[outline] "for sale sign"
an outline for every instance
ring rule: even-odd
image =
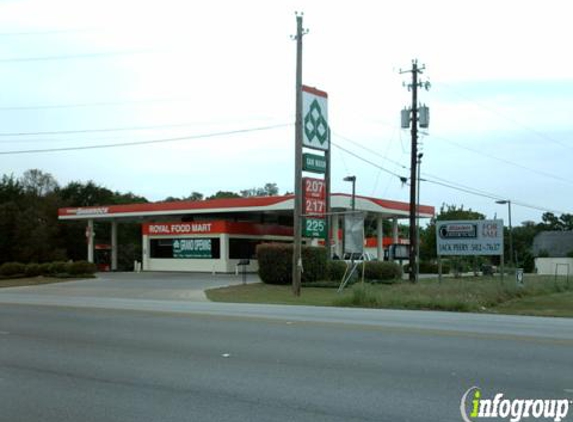
[[[437,251],[438,255],[459,255],[463,256],[480,255],[503,255],[503,220],[476,220],[454,221],[436,221],[436,237]]]

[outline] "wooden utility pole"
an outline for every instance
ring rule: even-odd
[[[302,231],[301,219],[302,217],[302,139],[303,135],[302,114],[302,37],[307,32],[303,30],[303,14],[296,14],[297,26],[297,32],[295,38],[297,45],[296,74],[296,108],[295,131],[295,166],[294,191],[293,232],[293,257],[292,284],[293,294],[300,297],[301,289],[302,261],[301,253]]]
[[[412,92],[411,117],[411,163],[410,186],[409,232],[409,265],[410,269],[409,274],[409,279],[412,283],[417,281],[417,251],[418,247],[416,218],[417,212],[417,197],[416,193],[417,177],[417,166],[418,154],[417,150],[418,138],[418,88],[419,84],[418,79],[418,74],[421,74],[425,67],[419,68],[417,60],[413,60],[412,69],[400,73],[412,73],[412,82],[411,86]]]

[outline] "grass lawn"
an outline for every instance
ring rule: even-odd
[[[239,285],[213,289],[206,291],[206,295],[210,300],[218,302],[251,303],[278,304],[299,305],[332,306],[334,301],[340,296],[335,288],[321,288],[303,287],[301,296],[297,297],[293,295],[292,290],[290,286],[285,286],[269,285],[261,283],[253,284]],[[342,296],[349,296],[351,291],[345,291]]]
[[[498,306],[493,311],[497,313],[523,315],[547,316],[566,317],[573,317],[573,292],[565,292],[541,296],[524,298],[509,301]]]
[[[47,277],[40,276],[36,277],[17,278],[5,279],[0,279],[0,288],[11,287],[17,287],[37,285],[50,284],[71,281],[75,281],[86,278],[88,277],[72,278],[63,278]]]
[[[499,313],[556,316],[573,316],[573,282],[568,286],[565,279],[558,279],[557,284],[552,276],[525,275],[525,288],[517,287],[513,279],[506,278],[502,285],[499,278],[487,277],[470,277],[459,279],[445,279],[440,283],[435,279],[425,279],[414,285],[407,282],[401,282],[391,285],[378,284],[374,285],[357,283],[339,294],[332,288],[321,288],[303,287],[301,297],[294,297],[289,286],[281,286],[258,284],[235,286],[207,291],[207,296],[210,300],[228,302],[286,304],[402,309],[411,309]]]

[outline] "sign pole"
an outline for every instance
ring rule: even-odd
[[[301,292],[301,277],[302,269],[301,246],[302,239],[301,226],[302,204],[302,138],[303,134],[302,117],[302,47],[303,27],[303,18],[302,14],[296,14],[297,28],[297,33],[295,38],[297,45],[296,72],[296,108],[295,131],[295,162],[294,195],[293,228],[294,229],[293,238],[292,290],[295,296],[300,296]]]
[[[332,235],[338,235],[338,233],[335,234],[331,233],[332,223],[332,216],[330,215],[331,209],[331,191],[330,187],[331,173],[331,162],[330,143],[331,131],[329,126],[328,130],[329,146],[325,153],[326,165],[325,179],[326,189],[326,219],[327,223],[326,228],[326,237],[327,255],[327,259],[330,260],[332,256]]]

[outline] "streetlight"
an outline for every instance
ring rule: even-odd
[[[516,264],[513,249],[512,229],[511,214],[511,201],[509,200],[497,200],[496,203],[497,204],[505,205],[506,204],[508,205],[508,209],[509,229],[510,253],[510,262],[512,262],[516,268],[517,266],[517,262]]]
[[[343,178],[343,180],[348,182],[352,182],[352,190],[351,205],[352,211],[355,211],[355,190],[356,180],[356,176],[348,176]]]

